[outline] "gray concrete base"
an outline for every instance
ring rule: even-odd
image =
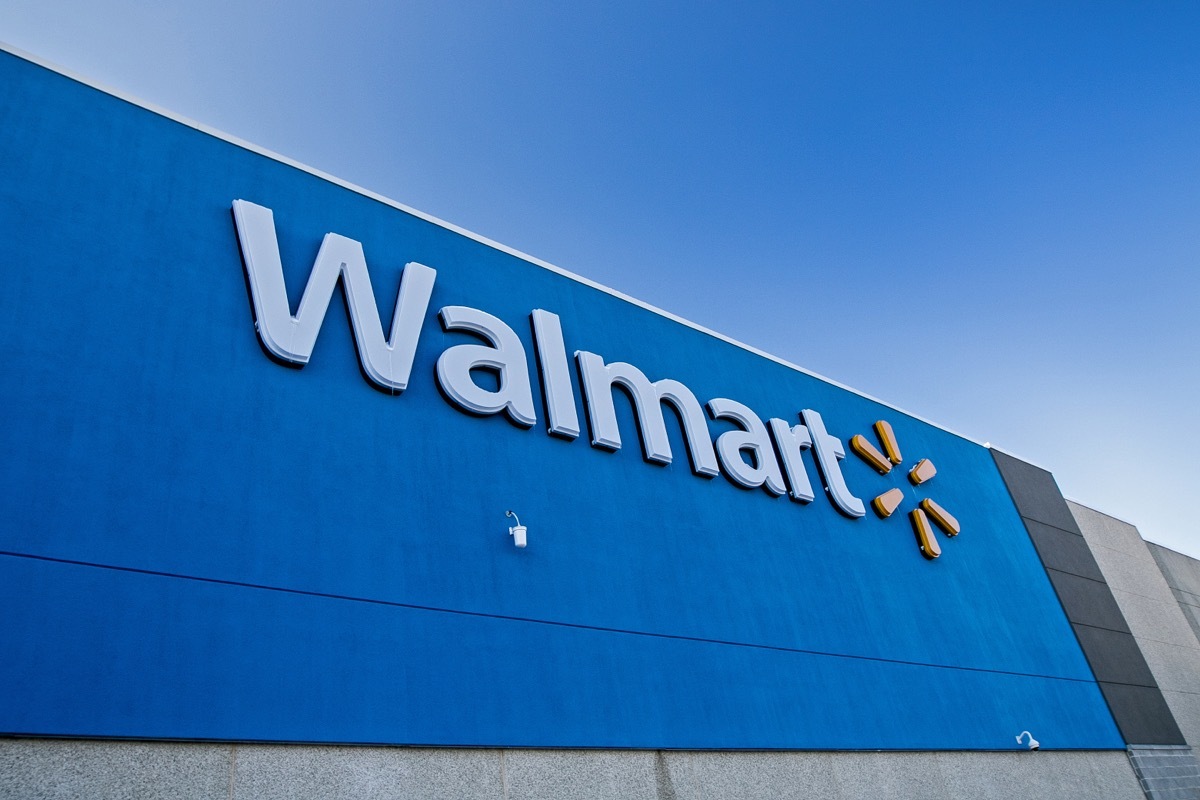
[[[903,798],[991,800],[1084,797],[1099,800],[1143,800],[1142,790],[1124,751],[1056,752],[718,752],[455,749],[0,739],[0,799],[31,800],[70,798],[237,800],[283,798],[291,800],[383,800],[387,798],[436,798],[504,800],[615,800],[696,800],[776,798],[856,800]]]

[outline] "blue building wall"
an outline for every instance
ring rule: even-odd
[[[0,56],[0,225],[7,265],[0,301],[0,453],[0,687],[0,732],[13,734],[497,746],[848,749],[1006,749],[1023,728],[1057,748],[1119,748],[1124,746],[988,450],[962,438],[423,218],[113,97],[3,52]],[[920,557],[906,518],[847,520],[820,492],[808,506],[691,473],[677,426],[672,432],[673,465],[644,463],[628,403],[618,402],[625,447],[614,453],[546,434],[544,413],[532,429],[462,412],[439,393],[433,367],[445,347],[478,340],[438,326],[438,308],[469,305],[503,318],[524,340],[536,396],[540,391],[528,314],[538,307],[561,315],[568,353],[580,348],[686,384],[702,402],[724,396],[795,424],[800,409],[815,408],[842,441],[885,418],[895,427],[907,464],[928,456],[940,471],[928,486],[910,487],[899,470],[884,478],[850,456],[842,464],[850,487],[865,500],[894,485],[906,490],[905,511],[930,496],[957,515],[964,529],[933,563]],[[239,197],[273,209],[293,308],[327,231],[363,242],[382,318],[390,320],[401,267],[414,260],[439,271],[408,390],[389,396],[364,380],[341,302],[332,304],[309,365],[295,370],[270,360],[258,343],[230,205]],[[517,551],[506,535],[509,508],[529,527],[530,546]],[[714,437],[732,424],[710,422]]]

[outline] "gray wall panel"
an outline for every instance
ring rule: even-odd
[[[1115,683],[1100,682],[1100,687],[1112,711],[1123,736],[1130,744],[1167,745],[1181,745],[1186,743],[1160,690],[1156,688]]]
[[[1077,524],[1066,506],[1059,489],[1051,473],[1007,454],[993,449],[992,454],[995,461],[1021,516],[1071,532],[1079,533]]]
[[[1122,609],[1124,616],[1146,654],[1160,646],[1182,647],[1195,650],[1200,646],[1178,605],[1167,591],[1157,598],[1143,594],[1114,590],[1114,595]],[[1165,687],[1166,683],[1159,681]]]
[[[1047,571],[1071,622],[1116,631],[1128,633],[1129,628],[1119,606],[1106,583],[1077,576],[1049,569]]]
[[[1180,600],[1179,604],[1181,609],[1192,630],[1195,637],[1200,640],[1200,607]]]
[[[1153,543],[1146,544],[1160,569],[1195,637],[1200,641],[1200,561]]]
[[[1132,524],[1078,503],[1069,502],[1068,506],[1076,520],[1077,525],[1087,540],[1103,571],[1111,551],[1138,559],[1145,559],[1148,554],[1146,543]],[[1105,579],[1111,579],[1107,571]]]
[[[1200,561],[1153,543],[1146,543],[1149,551],[1159,565],[1164,577],[1172,588],[1185,592],[1193,596],[1192,604],[1200,606]]]
[[[1196,742],[1200,742],[1200,695],[1187,693],[1173,693],[1169,692],[1165,694],[1169,701],[1172,713],[1176,720],[1188,743],[1194,746]]]
[[[1157,686],[1154,676],[1132,634],[1077,624],[1073,624],[1076,634],[1089,657],[1090,665],[1098,681],[1153,687]]]
[[[1026,518],[1024,522],[1044,565],[1049,568],[1098,581],[1104,581],[1104,576],[1082,534],[1070,532]]]
[[[1197,663],[1200,658],[1200,652],[1193,648],[1158,642],[1156,646],[1143,646],[1142,649],[1148,665],[1156,677],[1160,690],[1169,695],[1177,693],[1200,696],[1200,670]]]

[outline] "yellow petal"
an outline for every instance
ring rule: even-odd
[[[921,459],[913,468],[909,473],[909,479],[915,485],[919,485],[928,481],[936,475],[936,469],[933,464],[929,459]]]
[[[887,474],[892,468],[892,463],[861,435],[854,435],[850,441],[850,448],[869,465],[882,474]]]
[[[902,491],[898,488],[894,488],[878,496],[872,500],[872,507],[880,518],[887,518],[893,513],[903,500],[904,496]]]
[[[934,501],[927,498],[921,501],[920,506],[926,513],[930,519],[950,537],[958,535],[961,529],[958,521],[953,515]]]
[[[912,511],[910,515],[913,527],[922,555],[927,559],[935,559],[941,554],[941,550],[925,512],[919,508]]]
[[[874,424],[874,428],[888,458],[893,464],[898,465],[902,462],[902,457],[898,443],[893,430],[889,423],[883,420],[879,420]]]

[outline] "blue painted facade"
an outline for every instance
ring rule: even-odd
[[[0,299],[0,452],[0,732],[12,734],[443,745],[761,749],[1008,749],[1021,729],[1035,730],[1047,748],[1120,748],[1124,745],[988,451],[967,440],[429,221],[0,52],[0,223],[8,264]],[[940,473],[926,488],[907,485],[900,470],[883,478],[852,457],[842,462],[848,486],[865,500],[894,485],[906,490],[905,512],[927,495],[955,513],[964,528],[934,563],[921,558],[906,518],[847,520],[821,494],[818,472],[807,464],[819,497],[807,506],[690,472],[678,428],[667,415],[676,462],[665,467],[643,462],[630,405],[618,399],[624,448],[614,453],[546,434],[544,412],[532,429],[462,412],[438,391],[433,364],[446,347],[478,340],[440,329],[435,313],[447,304],[477,307],[506,321],[524,340],[536,397],[540,390],[529,316],[537,307],[561,316],[568,353],[583,349],[686,384],[702,402],[724,396],[796,424],[799,410],[813,407],[843,442],[883,418],[895,427],[907,464],[928,456]],[[239,197],[273,209],[292,303],[297,303],[325,232],[362,241],[382,318],[390,320],[401,267],[414,260],[438,271],[408,390],[389,396],[364,381],[342,303],[333,302],[309,364],[298,370],[270,361],[257,341],[230,205]],[[530,546],[517,551],[506,534],[509,508],[529,527]],[[714,438],[733,425],[710,422]]]

